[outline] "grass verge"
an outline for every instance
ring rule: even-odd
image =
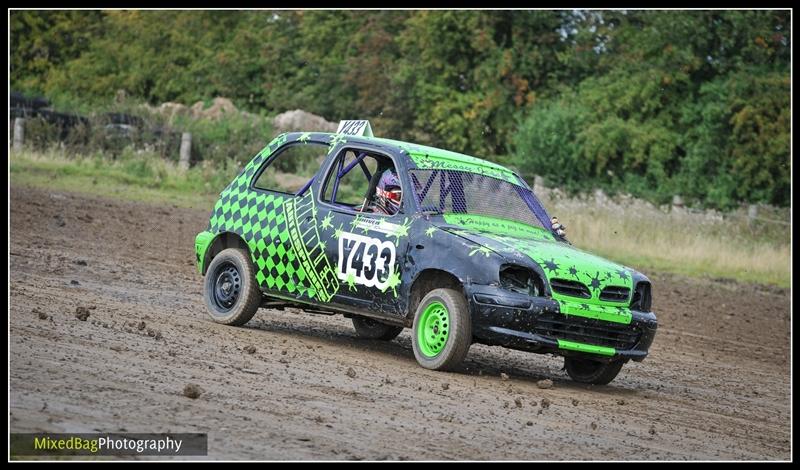
[[[567,226],[567,236],[576,246],[644,272],[657,271],[714,279],[732,279],[737,281],[789,287],[791,275],[790,256],[791,252],[790,227],[783,225],[749,225],[746,220],[733,214],[727,216],[708,214],[697,214],[682,210],[663,211],[642,201],[624,205],[613,203],[584,202],[572,199],[543,201],[550,212],[559,216],[560,222]]]
[[[117,160],[109,160],[98,155],[67,157],[56,151],[42,152],[10,152],[10,181],[14,184],[62,191],[75,192],[149,203],[170,204],[182,207],[211,209],[219,193],[235,175],[238,169],[231,163],[215,168],[211,165],[194,167],[184,172],[180,171],[174,163],[164,161],[152,155],[124,152]]]

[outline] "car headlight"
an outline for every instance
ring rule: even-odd
[[[652,299],[651,292],[651,286],[650,282],[644,281],[638,281],[635,285],[630,307],[631,309],[644,312],[649,312],[651,308],[651,303]]]
[[[533,296],[541,296],[544,292],[544,285],[542,279],[534,272],[528,268],[515,265],[503,265],[500,270],[500,285],[505,289],[518,293]]]

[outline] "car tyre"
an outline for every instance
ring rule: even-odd
[[[229,248],[220,252],[211,262],[207,270],[204,285],[204,296],[209,314],[214,321],[223,324],[237,326],[243,325],[251,319],[258,309],[262,299],[261,293],[255,279],[254,268],[246,251],[234,248]]]
[[[577,382],[598,385],[605,385],[611,382],[619,373],[625,361],[618,360],[610,362],[603,362],[595,361],[590,359],[574,357],[565,357],[565,368],[571,379]]]
[[[415,357],[421,366],[433,370],[454,370],[465,358],[472,342],[472,333],[470,313],[465,299],[462,293],[456,290],[447,288],[439,288],[428,293],[419,304],[415,313],[413,325],[412,344]]]

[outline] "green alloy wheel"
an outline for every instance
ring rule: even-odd
[[[420,321],[420,325],[417,338],[421,352],[426,356],[432,358],[439,354],[446,344],[449,334],[449,317],[447,309],[441,302],[433,302],[428,305],[423,312]]]
[[[471,323],[469,312],[466,301],[462,293],[453,289],[440,288],[429,292],[422,300],[416,310],[413,328],[412,343],[415,356],[419,364],[426,368],[436,370],[451,370],[458,366],[464,359],[472,342]]]

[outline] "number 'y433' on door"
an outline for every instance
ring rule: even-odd
[[[388,286],[389,278],[395,262],[396,250],[395,244],[390,241],[385,241],[348,232],[341,232],[338,242],[338,279],[347,280],[351,277],[355,279],[355,283],[384,290]]]

